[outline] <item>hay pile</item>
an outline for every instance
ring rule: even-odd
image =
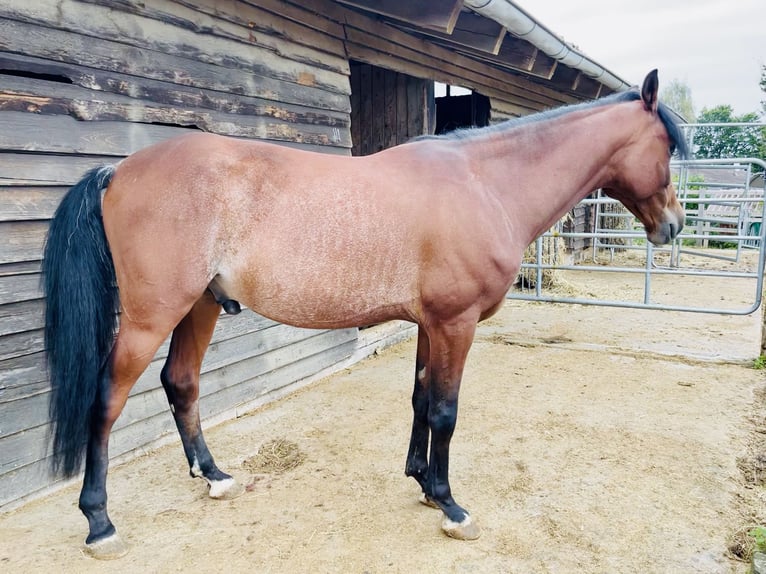
[[[296,443],[282,438],[277,438],[264,443],[259,449],[257,454],[247,459],[242,463],[242,467],[252,473],[282,474],[299,466],[305,461],[306,455],[301,451]]]
[[[567,251],[564,238],[559,235],[564,223],[572,221],[572,216],[569,212],[550,230],[550,234],[541,238],[542,246],[540,256],[540,263],[547,265],[565,265],[570,257]],[[583,294],[584,289],[575,283],[562,277],[560,272],[555,269],[543,269],[541,286],[543,290],[547,291],[559,296],[574,297]],[[521,268],[515,284],[522,290],[534,290],[537,283],[537,270],[533,268]],[[526,248],[521,262],[533,264],[537,262],[537,242],[535,241]]]

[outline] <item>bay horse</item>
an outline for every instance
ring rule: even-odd
[[[127,551],[107,513],[108,438],[132,387],[169,334],[173,335],[161,378],[193,477],[205,478],[212,498],[229,498],[241,493],[244,487],[217,467],[201,433],[198,407],[200,365],[222,308],[236,314],[240,303],[275,321],[306,328],[348,328],[399,318],[418,324],[411,437],[404,472],[420,484],[421,501],[443,510],[442,530],[456,539],[474,539],[481,533],[476,522],[453,498],[448,480],[449,448],[456,422],[461,376],[477,323],[497,312],[517,274],[525,247],[586,195],[599,188],[618,199],[643,222],[650,242],[665,244],[678,234],[685,217],[670,183],[669,159],[674,150],[686,154],[685,143],[670,111],[657,100],[658,80],[654,69],[637,89],[487,127],[422,138],[364,157],[334,156],[209,134],[192,134],[170,139],[134,153],[117,164],[94,169],[68,191],[51,222],[44,253],[45,337],[52,389],[50,410],[53,427],[53,470],[69,477],[78,473],[85,458],[85,471],[79,506],[90,524],[85,549],[98,558],[118,557]]]

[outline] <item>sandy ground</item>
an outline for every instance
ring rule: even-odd
[[[211,501],[202,481],[189,479],[180,444],[173,444],[110,470],[110,514],[132,551],[120,560],[98,563],[80,551],[88,525],[76,507],[79,483],[0,516],[0,572],[325,572],[364,573],[392,572],[635,573],[744,573],[748,566],[726,555],[730,537],[748,524],[758,492],[740,469],[751,464],[764,416],[757,398],[766,385],[766,374],[746,366],[758,353],[760,315],[740,317],[511,302],[480,328],[465,372],[457,431],[452,443],[451,480],[455,498],[470,510],[484,531],[474,543],[452,540],[440,533],[441,512],[419,505],[417,484],[402,475],[411,419],[409,400],[413,375],[414,341],[408,341],[239,419],[208,429],[206,438],[219,463],[249,485],[246,493],[235,501]],[[296,467],[280,473],[255,473],[243,468],[265,442],[281,440],[297,449]]]

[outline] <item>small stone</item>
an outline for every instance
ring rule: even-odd
[[[766,553],[757,551],[753,553],[752,562],[752,570],[753,574],[766,574]]]

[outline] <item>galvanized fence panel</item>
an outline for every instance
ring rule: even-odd
[[[685,230],[668,246],[656,247],[648,242],[640,222],[617,202],[599,193],[581,203],[592,213],[590,231],[565,231],[562,223],[536,240],[533,257],[525,257],[518,284],[508,295],[510,299],[722,314],[746,315],[755,312],[760,305],[766,256],[766,207],[763,175],[758,176],[756,172],[766,170],[766,163],[758,158],[673,161],[672,167],[680,201],[686,210]],[[614,274],[627,284],[625,296],[605,298],[587,291],[588,277],[593,273]],[[562,292],[547,276],[583,277],[584,293]],[[565,241],[583,237],[591,243],[589,249],[575,263],[563,247]],[[684,297],[684,286],[690,282],[710,282],[710,298],[693,300]],[[733,281],[747,281],[748,300],[732,300],[726,296]],[[725,172],[726,178],[716,177],[715,172]]]

